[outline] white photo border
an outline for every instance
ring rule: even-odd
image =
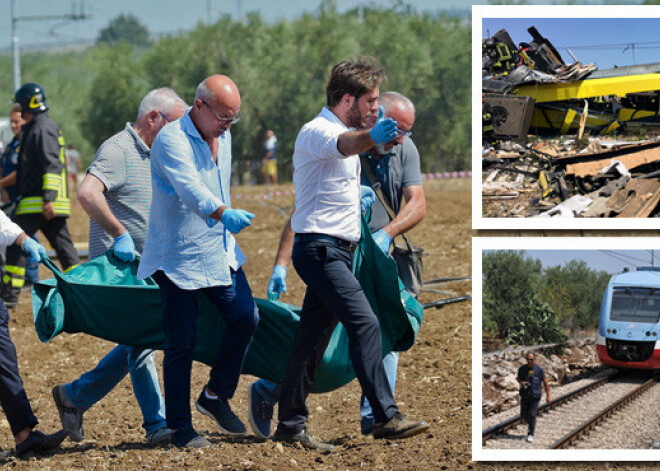
[[[482,216],[482,199],[481,132],[482,128],[481,111],[481,94],[482,88],[481,65],[481,47],[483,19],[490,18],[660,18],[660,5],[481,5],[473,5],[472,10],[472,183],[472,205],[473,229],[514,229],[518,230],[561,229],[660,229],[660,218],[498,218],[494,217],[486,218]]]

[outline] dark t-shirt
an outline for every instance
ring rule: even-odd
[[[524,384],[520,389],[520,395],[524,397],[532,397],[536,399],[540,399],[542,395],[542,384],[545,377],[544,370],[539,366],[535,364],[532,371],[528,365],[521,366],[518,371],[517,378]]]

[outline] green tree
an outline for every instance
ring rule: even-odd
[[[566,337],[551,306],[540,300],[537,291],[540,282],[542,265],[539,260],[525,258],[523,251],[485,251],[483,258],[483,326],[492,333],[499,333],[507,344],[529,345],[546,342],[563,342]]]
[[[284,181],[291,176],[293,147],[301,126],[316,116],[325,102],[325,84],[332,65],[341,60],[366,55],[377,58],[388,71],[389,78],[381,87],[381,91],[396,90],[408,95],[416,105],[417,113],[413,139],[420,152],[423,171],[461,170],[470,168],[470,22],[444,15],[420,15],[400,2],[390,7],[365,6],[362,23],[355,11],[339,14],[333,1],[325,1],[317,11],[294,20],[266,24],[257,13],[250,13],[243,23],[224,16],[214,25],[201,24],[191,32],[161,39],[144,49],[145,41],[130,39],[134,36],[148,38],[145,28],[129,15],[115,19],[100,43],[85,52],[56,54],[28,53],[23,56],[24,79],[40,83],[46,88],[52,113],[62,128],[66,139],[80,148],[87,163],[103,139],[119,131],[124,121],[133,120],[140,96],[151,88],[170,86],[190,104],[198,84],[210,74],[223,73],[232,77],[241,91],[245,119],[231,130],[235,163],[245,171],[252,161],[261,160],[266,129],[273,129],[278,137],[278,161]],[[0,55],[0,98],[11,99],[11,57]],[[104,41],[114,43],[119,36],[132,45],[118,50]]]
[[[560,343],[565,341],[567,337],[560,325],[554,312],[548,304],[541,302],[536,294],[533,294],[531,298],[524,304],[520,304],[514,312],[512,326],[508,329],[505,343],[509,344],[524,345],[532,345],[542,343]]]
[[[522,251],[495,250],[497,251],[486,251],[483,256],[483,306],[484,326],[500,333],[505,339],[516,322],[517,312],[529,303],[533,296],[536,283],[542,267],[540,261],[525,258]]]
[[[137,17],[130,13],[126,15],[122,14],[111,20],[107,27],[103,28],[99,33],[97,40],[97,44],[103,44],[114,45],[122,41],[124,41],[135,46],[144,47],[151,45],[149,30],[140,21]]]
[[[597,326],[600,305],[603,294],[610,277],[606,272],[593,270],[582,260],[571,260],[563,266],[548,267],[544,271],[540,283],[539,295],[542,300],[548,303],[557,315],[562,326],[573,329]]]
[[[147,52],[142,67],[151,86],[171,86],[187,100],[192,100],[196,85],[210,74],[221,73],[232,76],[242,93],[244,120],[232,130],[234,160],[245,170],[251,161],[260,161],[266,129],[273,129],[278,137],[278,164],[285,180],[292,172],[291,158],[296,137],[302,125],[313,118],[325,103],[325,84],[332,65],[340,60],[366,55],[376,57],[388,71],[389,78],[381,87],[381,91],[394,90],[402,92],[412,99],[417,109],[414,139],[422,157],[424,171],[455,170],[469,168],[470,116],[470,23],[444,16],[418,16],[400,4],[389,9],[372,7],[365,8],[362,24],[354,12],[339,15],[333,2],[324,2],[316,14],[306,14],[293,22],[283,21],[271,25],[265,24],[258,13],[250,13],[244,23],[235,22],[226,16],[213,25],[201,25],[189,34],[161,40]]]
[[[124,124],[135,120],[139,104],[143,96],[147,91],[147,87],[134,72],[140,67],[133,58],[133,48],[125,43],[121,43],[117,46],[99,48],[95,66],[97,73],[94,79],[87,105],[86,119],[84,128],[94,148],[98,148],[102,142],[122,129]]]

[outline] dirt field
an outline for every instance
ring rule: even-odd
[[[18,469],[80,469],[139,469],[172,467],[198,469],[217,467],[232,469],[357,469],[464,469],[474,467],[470,464],[471,372],[471,303],[463,302],[427,311],[417,343],[411,350],[401,355],[396,398],[404,414],[430,422],[431,427],[428,433],[403,441],[376,441],[360,434],[358,408],[360,389],[356,381],[333,393],[311,396],[309,429],[314,434],[339,444],[337,453],[327,456],[295,447],[260,441],[251,436],[235,440],[221,434],[211,420],[194,411],[193,418],[196,429],[210,439],[215,446],[202,452],[145,446],[140,412],[131,390],[130,380],[126,379],[107,397],[85,414],[86,440],[78,445],[66,440],[60,451],[39,460],[19,461],[13,459],[5,466]],[[34,330],[28,296],[25,292],[17,309],[12,313],[11,334],[17,347],[22,377],[42,430],[53,431],[61,425],[50,392],[54,385],[70,381],[94,365],[113,346],[109,343],[83,334],[62,334],[46,345],[39,341]],[[425,262],[425,279],[471,274],[471,232],[470,179],[425,181],[428,211],[425,221],[412,232],[412,240],[428,252]],[[264,298],[280,233],[293,203],[293,195],[278,196],[271,200],[235,198],[239,195],[252,195],[267,192],[266,187],[239,187],[234,189],[234,205],[256,213],[255,225],[239,235],[238,240],[248,259],[245,270],[255,296]],[[244,376],[231,404],[247,425],[247,387],[255,378]],[[78,205],[69,226],[76,241],[86,241],[88,222]],[[285,302],[300,304],[304,291],[300,279],[290,269]],[[195,397],[208,379],[208,366],[194,364],[191,396]],[[13,448],[9,426],[3,415],[0,419],[0,445],[5,450]],[[470,293],[470,282],[442,286],[456,295]],[[421,302],[440,299],[438,294],[422,293]],[[157,352],[157,362],[161,365],[163,352]]]

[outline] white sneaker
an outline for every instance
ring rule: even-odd
[[[528,443],[532,443],[533,441],[533,435],[528,435],[526,440]]]

